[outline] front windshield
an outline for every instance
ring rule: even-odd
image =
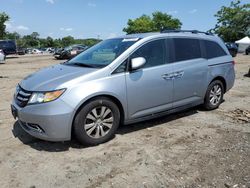
[[[115,39],[108,39],[103,41],[92,47],[75,57],[69,61],[64,64],[68,65],[72,65],[85,66],[99,68],[104,67],[108,65],[112,62],[119,56],[127,49],[137,41],[139,40],[137,39],[128,39],[119,38]]]

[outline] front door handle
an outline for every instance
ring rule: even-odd
[[[174,77],[173,73],[169,73],[171,74],[163,74],[162,77],[163,79],[168,80],[172,80]]]
[[[176,72],[167,74],[163,74],[162,77],[163,79],[168,80],[173,80],[174,79],[183,77],[184,73],[184,71],[180,71]]]

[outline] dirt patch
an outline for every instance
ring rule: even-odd
[[[248,110],[236,109],[232,111],[230,111],[227,113],[225,113],[225,115],[231,118],[232,118],[232,120],[238,123],[250,123],[250,111]]]

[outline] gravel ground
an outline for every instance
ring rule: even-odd
[[[235,58],[237,75],[234,88],[225,95],[225,100],[218,110],[206,112],[200,106],[187,111],[145,122],[120,127],[114,139],[104,144],[94,147],[83,147],[75,141],[54,143],[39,140],[31,137],[24,132],[13,119],[10,112],[10,105],[15,86],[20,80],[29,74],[41,68],[61,62],[48,55],[38,56],[20,56],[8,58],[5,64],[0,66],[0,187],[111,187],[228,187],[250,187],[250,86],[250,78],[245,76],[250,66],[250,56],[239,55]]]

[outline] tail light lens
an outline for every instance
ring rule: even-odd
[[[232,61],[232,64],[235,65],[237,63],[234,61]]]

